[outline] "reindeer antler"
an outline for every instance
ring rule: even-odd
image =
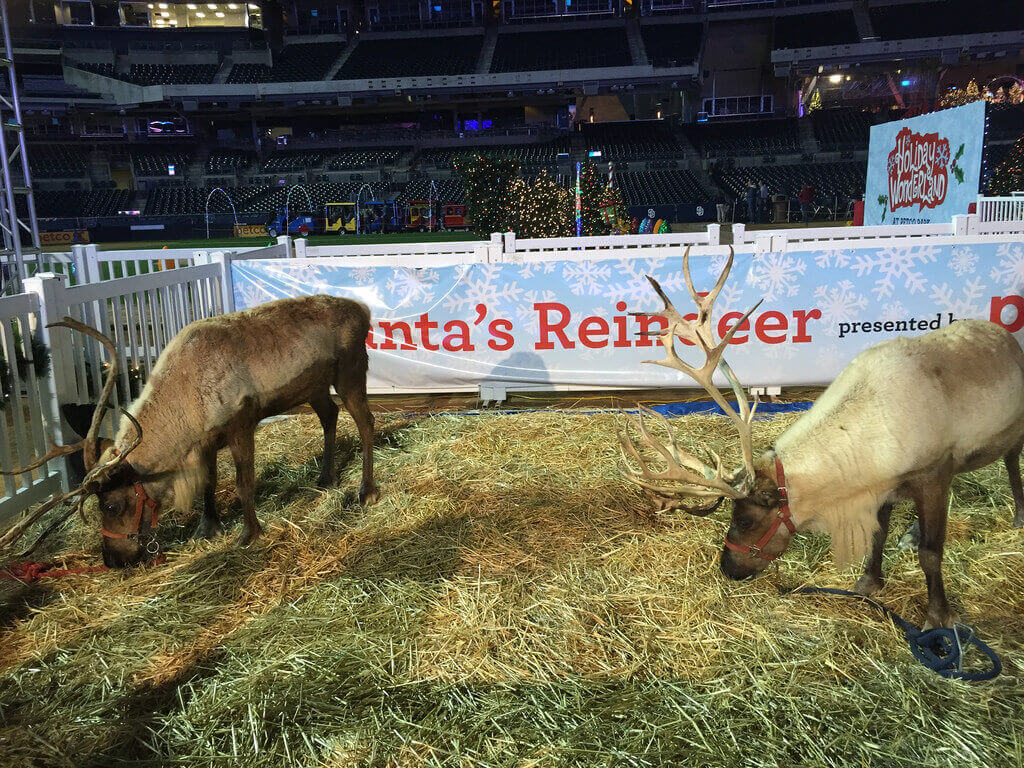
[[[714,287],[705,297],[694,289],[689,266],[689,246],[683,256],[683,273],[688,290],[698,309],[696,320],[686,320],[675,308],[657,281],[647,275],[648,280],[665,305],[661,313],[633,312],[635,316],[662,316],[668,321],[667,327],[657,332],[640,332],[648,336],[657,335],[666,352],[666,359],[643,361],[681,371],[701,385],[735,425],[739,435],[744,466],[727,477],[723,472],[721,459],[711,451],[716,463],[714,468],[678,448],[667,418],[643,408],[637,422],[643,442],[654,449],[668,466],[664,472],[652,472],[627,434],[619,436],[625,453],[639,465],[640,472],[631,471],[630,480],[657,495],[665,506],[683,509],[694,514],[709,514],[724,497],[741,498],[749,492],[754,480],[754,469],[751,424],[758,402],[748,403],[741,384],[723,357],[724,350],[735,333],[762,301],[749,309],[718,343],[711,322],[713,306],[731,270],[734,254],[731,246],[728,260]],[[682,360],[674,349],[676,335],[696,346],[706,355],[703,365],[695,367]],[[668,434],[669,444],[664,445],[653,439],[645,427],[644,412],[654,415],[661,420]],[[722,371],[736,396],[739,411],[735,411],[711,379],[716,368]],[[665,497],[679,494],[717,500],[714,504],[692,509],[676,504]]]
[[[66,317],[61,321],[51,323],[46,327],[64,327],[81,332],[97,340],[107,348],[111,356],[110,367],[87,436],[80,442],[64,446],[54,446],[46,455],[21,468],[5,472],[2,474],[18,474],[41,466],[51,459],[82,450],[88,471],[78,487],[64,494],[56,495],[36,509],[25,514],[21,520],[0,536],[0,548],[6,548],[21,538],[28,529],[48,512],[69,499],[78,499],[74,509],[81,511],[86,498],[97,490],[118,466],[124,463],[128,456],[140,443],[143,435],[141,426],[132,414],[122,408],[122,412],[135,426],[135,436],[130,444],[108,461],[98,465],[97,446],[99,429],[116,381],[119,365],[117,350],[113,342],[100,332],[70,317]],[[25,554],[32,552],[57,525],[50,525]],[[64,515],[57,524],[68,516]]]

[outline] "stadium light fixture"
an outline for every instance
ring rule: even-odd
[[[194,4],[187,4],[187,6],[186,6],[188,10],[196,10],[197,8],[198,7]]]
[[[224,12],[221,12],[219,11],[215,13],[215,16],[219,18],[224,18],[225,16]]]
[[[203,12],[198,12],[195,14],[197,18],[205,18],[206,14]]]
[[[836,84],[842,82],[842,75],[838,73],[829,76],[829,82]]]
[[[217,5],[213,3],[209,3],[208,2],[207,7],[212,10],[216,10],[217,6]]]
[[[238,10],[238,5],[234,3],[229,3],[227,7],[231,10]]]
[[[158,7],[162,10],[164,10],[168,8],[168,5],[165,3],[159,3]]]

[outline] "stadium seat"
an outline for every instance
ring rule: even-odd
[[[539,31],[533,32],[499,33],[493,57],[491,71],[496,73],[511,72],[629,66],[632,62],[624,28],[596,28],[598,29],[573,30],[570,34],[563,31]]]
[[[438,37],[362,40],[335,76],[335,80],[412,76],[451,75],[473,72],[483,44],[483,35],[470,35],[454,37]]]
[[[691,65],[698,58],[703,30],[703,24],[692,23],[690,24],[662,24],[641,26],[641,34],[650,64],[656,67],[671,67]]]
[[[860,38],[852,10],[809,13],[780,16],[775,19],[773,48],[780,49],[839,45],[859,42]]]
[[[321,80],[342,50],[342,44],[335,42],[309,43],[287,45],[274,58],[273,66],[247,63],[234,64],[227,79],[227,83],[292,82]]]

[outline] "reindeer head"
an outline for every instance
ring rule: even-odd
[[[707,516],[716,510],[726,498],[733,500],[732,520],[721,559],[722,572],[734,579],[746,578],[761,571],[788,546],[792,525],[777,468],[766,462],[754,463],[751,428],[758,400],[749,403],[737,378],[723,357],[724,350],[734,334],[761,302],[756,303],[717,343],[711,321],[713,305],[727,278],[733,262],[733,250],[713,289],[703,297],[694,289],[689,267],[688,247],[683,258],[683,272],[686,285],[698,311],[694,320],[685,319],[674,307],[656,280],[647,278],[665,306],[661,312],[637,312],[632,315],[664,317],[668,324],[663,330],[646,334],[657,335],[666,352],[666,359],[658,361],[643,361],[681,371],[699,383],[734,424],[738,432],[743,465],[729,473],[724,470],[721,458],[709,449],[714,464],[709,464],[680,449],[668,420],[662,415],[642,406],[635,422],[642,444],[652,448],[665,470],[654,470],[626,431],[619,436],[628,471],[627,479],[647,490],[658,504],[660,511],[681,510],[697,516]],[[705,360],[701,367],[692,366],[679,358],[675,346],[676,336],[693,344],[704,354]],[[736,398],[738,410],[733,408],[711,379],[716,369],[724,375]],[[666,444],[651,436],[646,423],[647,417],[657,420],[668,436]],[[694,506],[683,504],[681,498],[694,498],[704,502]]]
[[[67,493],[56,495],[34,510],[30,510],[0,538],[0,547],[5,549],[21,538],[28,529],[50,511],[72,500],[74,505],[54,521],[21,556],[25,557],[32,553],[42,541],[77,509],[81,515],[86,499],[95,494],[99,502],[104,561],[108,566],[119,567],[139,562],[147,553],[139,539],[137,522],[134,536],[128,533],[133,523],[140,477],[126,459],[142,440],[142,428],[128,411],[121,411],[133,424],[136,433],[124,450],[117,450],[110,440],[99,440],[98,433],[118,375],[119,357],[114,343],[100,332],[68,317],[47,327],[67,327],[93,337],[106,347],[110,354],[110,365],[98,405],[90,408],[89,425],[84,438],[77,443],[61,446],[54,445],[51,451],[26,466],[7,471],[2,474],[20,474],[42,466],[54,458],[68,456],[74,465],[80,460],[84,476],[78,486]]]

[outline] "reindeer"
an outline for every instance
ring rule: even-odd
[[[90,494],[99,497],[103,560],[110,568],[131,565],[157,553],[156,528],[161,500],[172,493],[176,507],[187,512],[196,494],[203,491],[204,509],[196,534],[208,538],[221,530],[215,500],[217,450],[228,447],[235,463],[237,492],[245,519],[237,544],[248,545],[262,533],[254,505],[254,432],[260,420],[309,402],[322,424],[324,440],[319,486],[333,484],[337,406],[329,393],[332,384],[358,427],[362,448],[361,504],[373,504],[379,495],[373,479],[373,418],[366,399],[367,352],[364,344],[370,328],[369,310],[357,301],[320,295],[274,301],[252,309],[196,321],[177,334],[160,355],[139,398],[131,406],[114,440],[100,440],[97,435],[118,374],[118,353],[111,339],[70,317],[52,325],[75,329],[96,339],[109,350],[111,366],[85,438],[77,444],[58,446],[26,467],[10,471],[12,475],[39,467],[54,457],[81,454],[85,477],[77,488],[49,500],[0,537],[0,546],[10,545],[47,512],[65,501],[76,499],[79,511]]]
[[[682,371],[701,385],[734,423],[740,439],[743,466],[727,474],[718,455],[711,466],[679,448],[666,418],[644,409],[637,420],[641,441],[653,449],[666,469],[654,470],[627,432],[619,434],[630,480],[651,493],[663,511],[679,509],[698,516],[710,515],[726,498],[732,500],[732,517],[719,565],[727,577],[740,580],[760,573],[786,550],[794,533],[805,529],[830,533],[837,567],[871,553],[855,591],[870,596],[883,587],[881,563],[892,507],[898,500],[913,500],[920,527],[919,563],[927,579],[929,626],[952,626],[956,619],[947,602],[941,571],[951,479],[957,474],[977,469],[1003,457],[1015,506],[1014,526],[1024,526],[1024,495],[1018,462],[1024,440],[1024,353],[1010,332],[986,320],[963,320],[915,338],[897,338],[879,343],[858,355],[816,401],[812,408],[778,438],[774,447],[754,456],[751,429],[758,398],[749,404],[739,382],[723,357],[724,348],[756,306],[716,342],[711,322],[712,307],[729,274],[733,260],[732,252],[712,291],[703,296],[693,289],[687,251],[682,262],[685,281],[698,313],[682,317],[654,279],[647,277],[665,307],[661,312],[632,314],[664,318],[665,328],[647,333],[659,337],[667,358],[648,362]],[[690,366],[676,355],[676,335],[696,346],[706,357],[702,366]],[[660,420],[669,437],[665,445],[653,438],[645,423],[645,413]],[[737,398],[735,410],[711,380],[717,367]],[[694,507],[680,504],[679,497],[693,497],[703,501]]]

